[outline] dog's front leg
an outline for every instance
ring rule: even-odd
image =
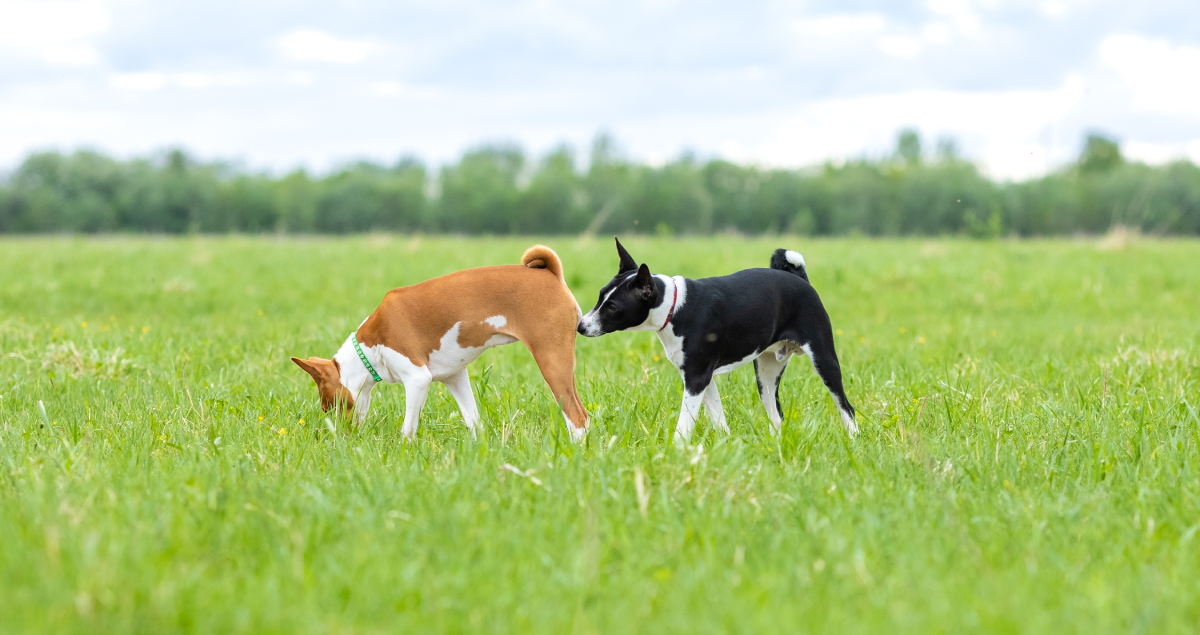
[[[689,440],[698,418],[699,412],[707,391],[712,381],[712,370],[702,373],[689,374],[685,369],[683,373],[685,387],[682,405],[675,435],[676,443],[685,443]]]
[[[714,427],[726,434],[730,432],[723,409],[715,378],[714,378],[704,392],[703,404],[710,420]]]
[[[425,374],[420,376],[412,377],[404,379],[406,406],[406,410],[404,422],[402,426],[402,433],[409,439],[414,439],[418,428],[420,414],[426,399],[432,380],[431,376]]]
[[[443,382],[458,404],[465,423],[473,438],[477,437],[480,414],[472,390],[467,369],[463,369]]]

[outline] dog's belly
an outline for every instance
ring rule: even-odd
[[[785,356],[790,353],[788,346],[789,342],[776,342],[762,351],[756,350],[745,357],[739,360],[719,366],[714,372],[714,375],[724,374],[728,373],[749,363],[766,353],[773,353],[778,356],[781,352]]]
[[[460,346],[459,341],[460,323],[456,323],[452,328],[443,335],[438,349],[431,352],[428,358],[428,369],[434,380],[442,380],[452,376],[460,371],[476,359],[485,351],[490,348],[515,342],[517,338],[501,333],[495,333],[480,346]]]

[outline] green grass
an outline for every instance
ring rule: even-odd
[[[1200,627],[1200,266],[1200,243],[1142,241],[1105,251],[1094,241],[997,242],[774,239],[629,240],[628,247],[653,270],[696,277],[764,265],[777,245],[800,249],[833,320],[850,398],[860,411],[861,436],[850,442],[819,379],[803,359],[793,361],[783,381],[783,437],[771,439],[749,367],[718,380],[733,433],[721,438],[702,421],[689,449],[671,444],[682,387],[652,333],[618,334],[578,342],[580,393],[595,418],[587,443],[574,447],[530,356],[519,344],[487,352],[470,370],[488,430],[472,442],[448,393],[431,391],[416,444],[402,441],[403,388],[383,386],[362,429],[328,431],[310,378],[288,361],[289,355],[330,355],[388,289],[461,268],[514,261],[533,240],[382,237],[329,239],[106,238],[0,240],[0,632],[25,632],[593,632],[1193,632]],[[568,280],[586,309],[617,266],[609,240],[545,239],[564,259]]]

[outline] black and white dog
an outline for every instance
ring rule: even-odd
[[[855,412],[844,391],[830,320],[814,288],[809,283],[802,255],[794,251],[777,249],[772,256],[769,269],[748,269],[725,276],[693,280],[678,276],[652,275],[645,264],[639,266],[617,239],[616,245],[620,261],[618,274],[600,291],[597,303],[579,322],[578,332],[590,338],[621,330],[656,330],[667,357],[681,373],[686,387],[675,436],[677,441],[688,441],[703,403],[715,428],[729,433],[714,377],[754,361],[760,396],[770,418],[772,434],[778,435],[782,417],[778,394],[780,380],[791,354],[806,353],[832,396],[850,436],[857,434]]]

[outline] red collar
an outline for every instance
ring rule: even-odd
[[[672,279],[674,287],[673,298],[672,304],[662,327],[657,331],[662,332],[666,327],[672,320],[674,313],[678,296],[678,284]]]

